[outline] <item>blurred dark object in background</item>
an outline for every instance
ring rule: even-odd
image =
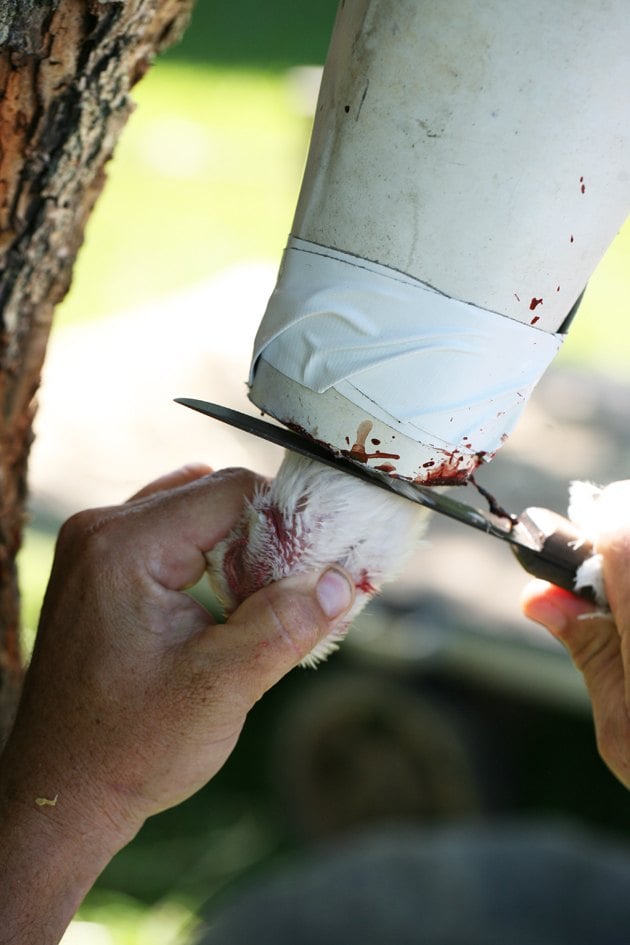
[[[410,829],[367,834],[285,865],[283,869],[236,897],[202,939],[203,945],[290,945],[395,945],[555,945],[622,945],[627,942],[630,919],[630,855],[612,844],[603,843],[563,824],[507,823],[428,829]]]

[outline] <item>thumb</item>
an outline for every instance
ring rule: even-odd
[[[344,618],[354,603],[355,590],[352,578],[341,568],[334,565],[319,575],[310,573],[295,575],[266,586],[245,600],[229,618],[225,625],[232,646],[238,647],[244,688],[251,687],[254,701],[307,656],[318,643],[342,627]]]
[[[534,581],[526,587],[522,600],[524,615],[541,624],[566,647],[578,671],[582,673],[592,701],[596,717],[607,715],[609,708],[623,698],[624,679],[620,648],[620,637],[612,616],[598,611],[590,604],[567,591],[541,581]]]

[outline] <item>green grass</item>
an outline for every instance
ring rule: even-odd
[[[101,942],[114,945],[186,945],[195,926],[195,917],[186,907],[172,898],[153,906],[148,907],[132,898],[119,893],[94,893],[86,902],[70,933],[71,937],[70,945],[85,945],[101,945]]]
[[[591,279],[580,308],[558,359],[558,364],[573,364],[583,368],[615,374],[626,381],[630,375],[630,221],[628,220],[610,247]]]
[[[108,172],[109,181],[90,221],[70,292],[59,308],[54,323],[58,326],[126,309],[200,281],[234,262],[255,258],[278,260],[290,227],[311,125],[295,108],[290,81],[283,75],[222,71],[210,67],[196,68],[181,64],[161,63],[139,85],[135,94],[138,106],[124,133]]]
[[[54,550],[54,536],[37,528],[28,527],[25,532],[23,544],[17,559],[21,598],[22,636],[21,640],[23,653],[26,659],[30,653],[36,632],[43,597],[51,567]]]

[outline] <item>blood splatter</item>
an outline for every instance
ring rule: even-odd
[[[468,469],[455,468],[447,462],[440,464],[425,475],[417,477],[415,481],[421,484],[429,486],[449,485],[464,484],[468,479]]]
[[[372,585],[370,581],[366,570],[364,568],[360,575],[360,580],[357,582],[355,584],[356,589],[364,593],[368,594],[372,594],[376,593],[376,588]]]
[[[543,298],[538,298],[532,297],[532,298],[529,305],[529,309],[533,311],[535,310],[537,306],[543,304]]]
[[[498,502],[494,495],[477,483],[472,473],[468,479],[475,487],[480,494],[485,498],[488,503],[490,512],[498,517],[507,519],[513,524],[518,523],[518,516],[512,513],[507,512]]]
[[[540,320],[540,316],[535,316],[530,320],[530,324],[532,325],[534,325]]]
[[[350,457],[361,462],[367,462],[367,455],[365,445],[367,437],[373,426],[372,422],[368,420],[364,420],[358,425],[355,441],[350,450]]]
[[[365,448],[366,440],[371,430],[373,425],[370,420],[365,420],[360,423],[357,430],[355,442],[349,451],[342,450],[342,454],[359,462],[366,463],[371,459],[391,459],[400,460],[400,454],[388,453],[378,450],[372,453],[368,453]]]
[[[287,427],[297,433],[301,436],[322,447],[333,454],[346,456],[350,455],[348,450],[342,450],[328,442],[313,436],[301,425],[289,420],[283,420],[279,418]],[[345,436],[346,443],[350,445],[350,439]]]
[[[443,458],[442,462],[432,461],[425,462],[422,468],[427,471],[418,474],[414,481],[421,484],[432,486],[465,484],[471,471],[477,467],[482,460],[484,454],[480,453],[472,456],[462,453],[458,450],[446,451],[441,451]]]
[[[268,506],[263,513],[273,531],[276,534],[279,544],[289,544],[290,537],[285,520],[279,508],[275,506]]]
[[[366,454],[366,460],[375,459],[387,459],[400,460],[400,454],[390,453],[378,450],[374,452]]]
[[[583,176],[581,176],[580,179],[580,189],[582,194],[584,194],[586,189]]]
[[[377,465],[373,468],[386,473],[392,473],[396,471],[396,467],[389,463],[382,463],[384,464]]]
[[[574,237],[572,233],[570,236],[570,243],[574,243]]]
[[[227,548],[224,556],[223,569],[225,578],[232,593],[239,601],[258,590],[260,586],[253,578],[244,564],[247,547],[247,536],[239,536]]]
[[[376,438],[372,438],[370,442],[374,445],[376,446],[380,445],[381,441],[380,440]]]

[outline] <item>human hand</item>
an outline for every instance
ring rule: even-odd
[[[612,484],[604,489],[598,500],[594,547],[601,556],[606,591],[611,613],[607,614],[569,592],[541,581],[531,582],[525,589],[522,604],[524,614],[546,627],[567,649],[574,663],[583,675],[591,699],[599,752],[610,769],[626,787],[630,787],[630,480]]]
[[[26,807],[47,818],[52,831],[103,841],[110,856],[134,835],[147,817],[189,797],[218,771],[234,747],[246,715],[260,696],[305,656],[352,604],[353,590],[339,569],[292,577],[263,589],[245,601],[224,625],[215,625],[208,613],[184,591],[201,579],[206,567],[205,553],[229,533],[241,513],[244,497],[251,497],[258,478],[242,469],[209,474],[206,467],[190,467],[159,479],[121,506],[78,513],[62,528],[42,613],[40,627],[14,730],[1,762],[0,799]]]

